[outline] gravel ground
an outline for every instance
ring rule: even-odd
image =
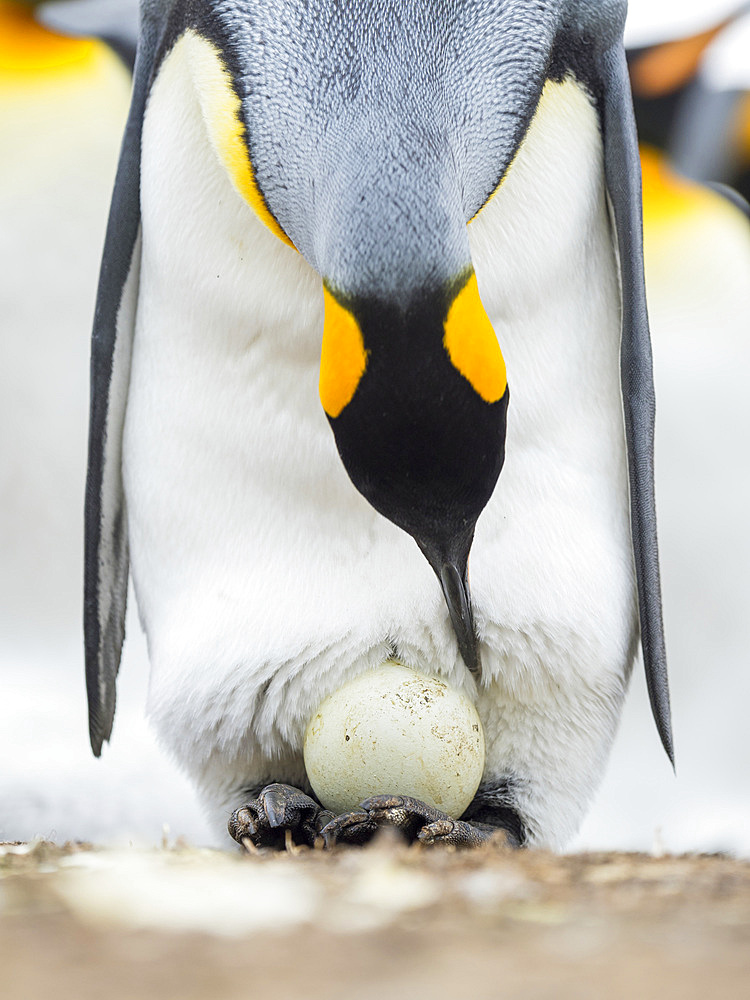
[[[468,995],[474,1000],[504,997],[560,1000],[598,998],[745,998],[750,986],[750,864],[722,856],[663,856],[611,853],[558,856],[535,852],[511,852],[498,845],[463,853],[403,847],[386,839],[367,848],[239,856],[176,845],[157,851],[104,851],[85,845],[0,845],[0,994],[6,1000],[109,998],[216,1000],[264,996],[321,999]]]

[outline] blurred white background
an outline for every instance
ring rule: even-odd
[[[88,392],[88,343],[100,253],[129,87],[127,74],[115,58],[101,52],[92,62],[91,77],[19,89],[0,74],[0,512],[0,840],[45,837],[157,843],[164,825],[200,844],[211,840],[187,783],[157,749],[143,718],[147,684],[145,645],[134,614],[130,617],[113,739],[97,762],[88,747],[81,632],[82,522]],[[678,769],[674,777],[654,733],[641,670],[636,671],[608,775],[574,847],[686,850],[729,850],[750,855],[750,755],[745,714],[750,697],[750,530],[750,482],[748,436],[750,425],[750,227],[737,213],[701,206],[688,226],[656,226],[647,246],[658,401],[657,488]],[[678,33],[702,30],[738,4],[716,0],[632,0],[628,39],[639,46]]]

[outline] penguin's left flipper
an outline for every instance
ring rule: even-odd
[[[459,847],[475,847],[496,839],[510,845],[511,839],[505,830],[489,824],[457,820],[417,799],[410,796],[390,795],[378,795],[363,801],[358,809],[337,816],[323,828],[321,833],[326,847],[330,848],[338,844],[363,844],[370,840],[377,831],[384,827],[396,828],[409,842],[415,842],[426,846],[441,845]]]
[[[603,135],[606,182],[617,239],[622,295],[621,382],[628,457],[631,526],[639,608],[641,640],[649,697],[658,732],[669,759],[674,765],[674,755],[663,621],[657,539],[653,457],[655,408],[652,357],[646,301],[643,258],[640,161],[625,53],[619,42],[599,56],[584,72],[592,75],[591,84],[599,105]]]
[[[264,787],[243,806],[232,813],[228,825],[228,830],[233,839],[242,845],[248,839],[256,848],[269,848],[284,849],[289,831],[295,844],[313,847],[323,828],[333,819],[333,813],[322,808],[319,803],[298,788],[280,783],[273,783]]]

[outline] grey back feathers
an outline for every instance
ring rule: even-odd
[[[605,145],[606,178],[617,228],[623,293],[622,379],[630,470],[632,524],[645,665],[653,709],[664,747],[673,756],[661,610],[653,492],[653,391],[643,275],[638,153],[621,38],[626,8],[625,0],[382,0],[344,3],[339,0],[147,0],[143,3],[132,107],[121,154],[102,267],[93,338],[89,468],[86,498],[86,563],[85,630],[91,742],[96,755],[111,732],[124,623],[128,570],[126,517],[119,464],[137,286],[141,126],[149,90],[163,56],[188,27],[219,47],[239,98],[256,179],[271,212],[306,260],[332,284],[359,295],[377,292],[396,300],[454,277],[470,263],[465,226],[502,179],[526,133],[546,79],[572,73],[587,85],[600,111]]]

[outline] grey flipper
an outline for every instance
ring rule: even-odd
[[[126,517],[121,472],[122,435],[128,388],[140,260],[140,206],[139,195],[142,121],[157,47],[157,28],[146,15],[141,32],[131,107],[123,140],[104,247],[92,337],[88,466],[85,501],[85,548],[84,629],[90,741],[94,755],[100,756],[103,741],[110,738],[115,710],[115,686],[124,636],[129,565]]]
[[[631,521],[640,614],[641,637],[648,690],[653,714],[663,746],[674,765],[674,756],[662,610],[655,509],[653,452],[655,407],[651,347],[646,302],[643,258],[640,162],[629,81],[624,49],[618,43],[598,57],[596,70],[603,129],[606,180],[616,226],[619,251],[623,309],[621,355],[621,377],[629,466]]]

